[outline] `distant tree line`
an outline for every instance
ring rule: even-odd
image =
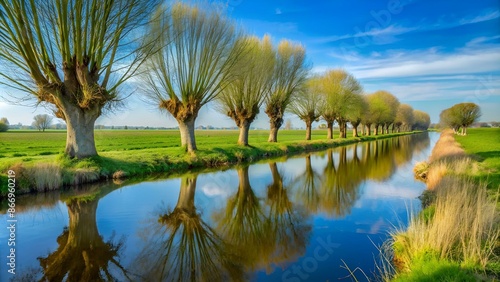
[[[149,102],[174,117],[179,125],[182,146],[190,153],[197,149],[195,138],[195,122],[201,107],[215,101],[219,110],[234,120],[240,131],[239,144],[248,145],[249,128],[261,109],[268,115],[270,124],[269,142],[277,142],[279,130],[283,124],[285,112],[294,113],[306,123],[306,139],[311,139],[311,124],[321,118],[327,122],[327,138],[333,138],[333,123],[339,124],[341,139],[346,137],[348,124],[352,125],[354,136],[358,136],[357,128],[361,126],[363,135],[375,134],[428,128],[430,120],[427,114],[400,103],[394,95],[383,90],[366,95],[357,79],[344,70],[330,70],[321,75],[311,75],[305,49],[301,44],[282,39],[275,45],[269,35],[259,38],[245,34],[216,4],[163,3],[157,0],[143,1],[130,0],[101,2],[97,0],[39,1],[22,0],[18,1],[0,1],[0,58],[2,64],[18,71],[0,73],[0,82],[19,90],[29,93],[41,103],[50,104],[56,117],[63,119],[67,126],[65,155],[81,158],[97,155],[94,137],[95,120],[104,112],[117,109],[123,102],[123,83],[132,77],[141,82],[140,91]]]

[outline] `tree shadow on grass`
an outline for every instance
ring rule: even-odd
[[[477,155],[479,158],[478,162],[479,161],[481,162],[487,159],[491,159],[496,158],[500,159],[500,151],[485,151],[483,152],[478,152],[473,155]]]

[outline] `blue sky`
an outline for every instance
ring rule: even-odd
[[[459,102],[475,102],[481,106],[483,113],[482,121],[500,120],[500,2],[496,0],[466,1],[391,0],[377,1],[341,1],[337,0],[321,1],[289,0],[268,1],[260,0],[228,0],[229,15],[248,32],[259,36],[270,34],[276,42],[283,38],[302,43],[306,48],[313,72],[320,73],[328,69],[343,68],[358,78],[367,93],[382,89],[390,91],[402,102],[429,113],[433,122],[438,122],[440,111]],[[131,97],[124,111],[100,118],[96,124],[123,125],[177,126],[175,120],[164,113],[160,114],[155,108],[142,102],[136,97]],[[0,116],[5,116],[13,123],[30,124],[34,114],[50,112],[42,108],[36,109],[9,105],[5,102],[0,102]],[[201,111],[197,125],[233,126],[234,122],[222,115],[217,113],[214,106],[209,105]],[[268,127],[267,117],[262,113],[254,124],[259,127]],[[294,126],[299,127],[304,125],[290,114]]]

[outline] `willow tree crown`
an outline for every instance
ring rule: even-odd
[[[275,59],[275,54],[270,37],[267,35],[260,39],[254,36],[248,36],[241,38],[239,44],[243,44],[243,52],[233,69],[233,79],[224,90],[218,98],[219,107],[221,112],[232,118],[238,123],[244,120],[251,122],[259,112],[259,109],[267,96],[269,95],[273,81],[273,75]]]
[[[196,116],[198,111],[202,106],[216,98],[223,90],[230,79],[231,71],[242,51],[242,44],[237,44],[241,35],[232,22],[225,16],[221,10],[213,6],[192,6],[181,3],[177,3],[170,7],[163,6],[156,12],[159,16],[158,20],[153,23],[146,41],[156,41],[160,46],[161,50],[151,57],[144,66],[144,78],[147,90],[145,94],[148,100],[171,113],[177,120],[182,120]]]
[[[119,100],[117,88],[134,74],[144,58],[148,48],[140,43],[134,31],[148,21],[147,9],[155,5],[154,1],[126,0],[43,0],[39,1],[31,0],[10,1],[0,0],[0,59],[4,68],[0,73],[0,83],[33,95],[41,102],[46,102],[55,105],[57,117],[67,119],[64,110],[65,104],[69,103],[83,110],[94,109],[100,114],[103,107]]]

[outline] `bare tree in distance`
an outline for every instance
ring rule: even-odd
[[[172,115],[178,121],[181,138],[181,144],[189,152],[194,152],[197,148],[195,138],[195,122],[199,111],[203,106],[216,98],[232,80],[232,70],[237,63],[244,50],[244,44],[241,44],[241,34],[220,8],[214,5],[192,6],[178,2],[169,7],[163,5],[155,12],[159,15],[157,20],[153,22],[147,35],[146,42],[155,41],[162,49],[149,58],[144,65],[144,72],[142,78],[145,84],[145,95],[146,99]]]
[[[119,91],[124,82],[135,74],[138,67],[152,50],[147,46],[142,44],[134,32],[145,24],[150,17],[149,10],[155,7],[157,1],[122,0],[118,1],[84,0],[68,0],[38,1],[26,0],[12,1],[0,0],[0,59],[3,68],[0,74],[0,83],[29,94],[40,103],[46,104],[53,108],[56,116],[66,122],[67,130],[65,154],[71,157],[83,158],[97,155],[94,137],[94,125],[96,120],[104,111],[112,109],[122,101]]]
[[[46,114],[40,114],[35,116],[32,125],[33,126],[40,131],[44,131],[51,126],[53,118],[50,116]]]
[[[294,95],[301,91],[309,69],[305,62],[306,56],[305,48],[302,45],[293,43],[287,40],[282,40],[278,45],[276,55],[276,60],[273,77],[273,83],[270,95],[266,98],[265,112],[270,119],[270,133],[268,142],[277,142],[278,129],[282,126],[284,114]]]

